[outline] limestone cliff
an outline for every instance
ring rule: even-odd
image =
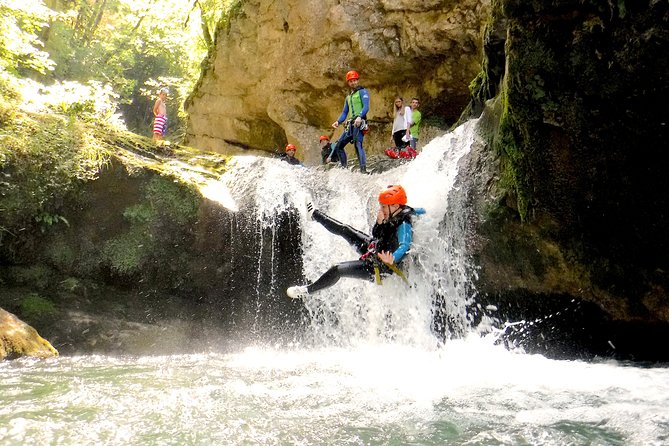
[[[215,49],[200,83],[186,105],[190,118],[187,142],[198,149],[237,154],[242,149],[272,150],[281,147],[288,141],[298,146],[298,156],[310,163],[318,162],[318,135],[332,133],[330,126],[341,111],[346,90],[344,75],[350,68],[361,72],[361,84],[369,89],[372,97],[369,117],[372,130],[365,140],[368,151],[377,152],[387,147],[390,141],[389,123],[394,95],[401,95],[406,99],[417,95],[422,99],[424,116],[438,115],[442,121],[453,123],[469,99],[468,85],[480,69],[481,35],[482,23],[489,14],[490,0],[248,0],[244,0],[227,27],[219,30]]]

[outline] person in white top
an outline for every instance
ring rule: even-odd
[[[396,97],[394,103],[394,117],[391,140],[396,148],[401,149],[409,145],[410,137],[410,128],[412,124],[411,117],[412,119],[412,112],[410,107],[404,105],[404,100],[400,97]]]

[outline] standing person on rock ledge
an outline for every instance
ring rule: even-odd
[[[410,128],[410,132],[411,136],[410,145],[412,149],[417,150],[417,143],[419,139],[420,128],[422,119],[422,115],[418,108],[420,105],[420,101],[417,97],[413,97],[410,104],[412,112],[412,116],[411,118],[412,124]]]
[[[402,97],[399,96],[395,98],[393,110],[393,126],[391,134],[391,140],[396,148],[400,150],[400,151],[410,143],[410,129],[412,124],[411,117],[412,112],[410,107],[404,105],[404,101]]]
[[[304,286],[292,286],[287,289],[287,295],[292,298],[306,298],[309,294],[333,285],[343,277],[381,281],[381,277],[390,275],[394,273],[406,280],[400,268],[401,262],[410,249],[412,242],[412,216],[425,214],[425,209],[408,207],[405,189],[400,185],[390,185],[378,194],[379,207],[375,224],[370,235],[365,234],[332,218],[324,213],[315,209],[311,201],[306,202],[307,216],[323,225],[329,232],[342,237],[352,245],[361,256],[358,260],[339,263],[333,266],[314,282]]]
[[[368,129],[366,121],[366,117],[370,107],[370,101],[369,92],[364,88],[359,85],[359,73],[353,70],[346,73],[346,80],[351,90],[345,100],[342,112],[338,119],[332,125],[333,128],[338,128],[340,124],[345,123],[345,127],[344,132],[336,143],[335,150],[339,158],[342,167],[347,167],[347,157],[344,147],[348,144],[352,142],[356,149],[361,172],[366,174],[366,155],[363,146],[363,139]]]
[[[167,111],[166,102],[168,94],[167,88],[161,88],[159,92],[159,96],[155,102],[152,110],[154,115],[154,119],[152,131],[154,141],[162,141],[167,129]]]

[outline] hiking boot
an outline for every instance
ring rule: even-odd
[[[360,172],[364,174],[368,173],[367,172],[366,167],[364,166],[360,166]]]
[[[311,197],[307,197],[305,205],[306,205],[307,218],[309,219],[313,219],[313,215],[315,210]]]
[[[288,297],[295,299],[297,299],[306,298],[309,294],[307,288],[307,286],[293,286],[288,288],[286,294],[287,292]]]

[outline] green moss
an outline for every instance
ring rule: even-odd
[[[62,271],[68,271],[76,261],[76,254],[73,246],[60,234],[55,234],[53,239],[45,248],[44,254],[47,261],[56,268]]]
[[[7,270],[7,278],[9,282],[18,285],[30,286],[39,289],[45,289],[53,282],[53,272],[49,267],[39,264],[38,264],[25,267],[21,266],[12,267]]]
[[[540,187],[538,180],[542,174],[534,168],[542,163],[545,151],[544,135],[540,132],[544,123],[556,123],[559,107],[548,86],[554,84],[553,73],[559,71],[559,63],[554,50],[543,41],[543,33],[548,32],[537,24],[523,23],[509,19],[509,30],[506,45],[507,71],[501,93],[503,104],[503,111],[501,115],[499,130],[493,145],[502,158],[503,173],[502,178],[508,190],[512,192],[521,221],[527,221],[536,200],[536,192]]]
[[[143,227],[134,227],[129,231],[119,236],[109,240],[105,243],[102,251],[104,260],[115,273],[123,275],[131,275],[139,273],[142,267],[148,258],[154,247],[149,235]]]
[[[64,291],[71,293],[73,293],[82,288],[82,284],[80,280],[74,277],[68,277],[59,283],[59,288]]]
[[[516,134],[517,125],[511,112],[508,99],[508,92],[505,88],[502,92],[502,110],[499,129],[494,141],[494,148],[501,157],[501,166],[502,168],[500,186],[503,190],[512,191],[512,195],[515,200],[517,210],[522,221],[526,220],[529,206],[529,202],[531,198],[524,179],[522,167],[524,162],[524,153],[518,141]]]
[[[169,239],[188,225],[196,218],[200,200],[199,196],[188,186],[172,178],[157,175],[150,179],[144,191],[145,201],[128,207],[123,212],[124,219],[130,224],[129,228],[118,236],[106,241],[102,250],[104,263],[117,274],[124,275],[148,274],[150,269],[143,268],[153,259],[160,258],[169,249],[161,246],[161,240]]]
[[[197,211],[199,207],[200,199],[197,193],[189,187],[170,178],[159,176],[152,179],[147,187],[146,196],[154,210],[157,214],[179,225],[183,225],[195,219],[197,215]]]
[[[46,318],[53,317],[57,312],[55,305],[50,301],[42,297],[36,293],[31,293],[22,299],[19,304],[21,315],[25,319],[34,321]]]
[[[489,80],[487,71],[483,68],[478,74],[470,83],[468,87],[471,97],[475,99],[484,101],[490,98],[489,86],[488,85]]]
[[[145,203],[141,203],[139,204],[127,207],[123,214],[124,218],[132,224],[142,224],[150,222],[155,219],[156,214],[153,208],[149,205]]]

